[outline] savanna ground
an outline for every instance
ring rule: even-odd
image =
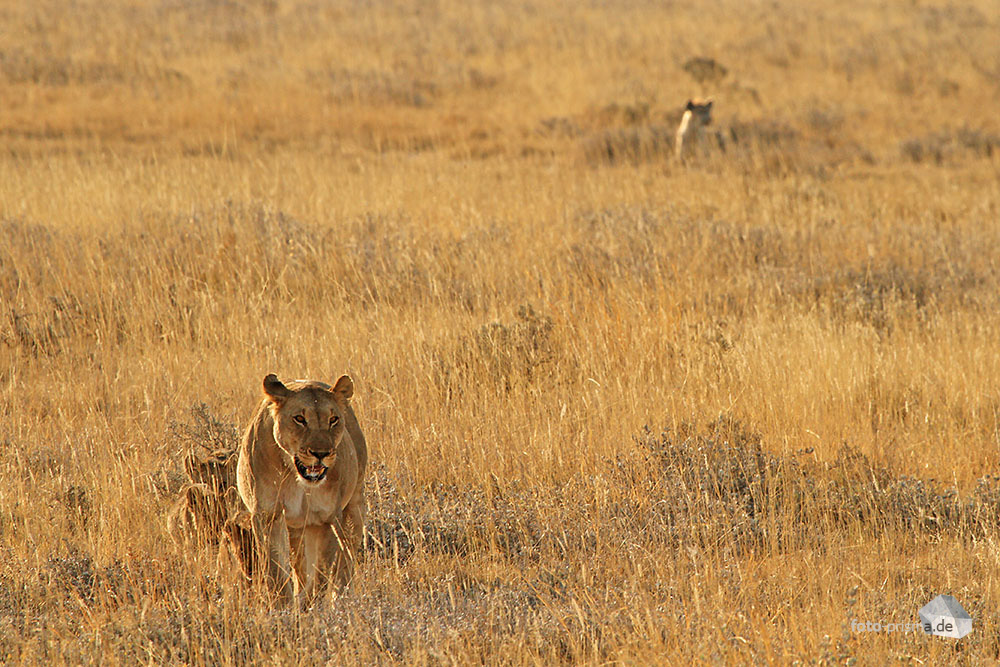
[[[1000,160],[1000,19],[994,2],[574,3],[544,2],[318,3],[295,0],[3,0],[0,9],[0,656],[2,662],[202,663],[399,662],[420,664],[660,662],[670,657],[709,663],[983,662],[1000,655],[1000,487],[994,475],[1000,462]],[[181,459],[191,448],[231,446],[254,408],[267,373],[331,380],[349,371],[357,382],[356,406],[371,447],[369,543],[351,591],[331,607],[299,614],[270,608],[240,586],[210,545],[174,540],[164,520],[183,482]],[[974,632],[958,642],[914,633],[852,634],[849,621],[914,622],[917,609],[939,593],[955,594],[975,619]],[[673,118],[689,95],[714,95],[718,145],[681,166],[669,159]],[[693,55],[713,59],[726,69],[685,66]]]

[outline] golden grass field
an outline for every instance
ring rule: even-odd
[[[974,664],[1000,659],[1000,388],[1000,15],[995,2],[552,2],[308,2],[304,0],[2,0],[0,18],[0,663],[334,663],[478,664],[633,663]],[[192,447],[230,447],[256,407],[267,372],[286,378],[354,376],[357,410],[370,446],[368,546],[350,591],[330,605],[301,613],[270,607],[221,566],[212,545],[169,534],[166,519],[183,481],[181,460]],[[916,622],[918,609],[937,594],[954,594],[975,619],[973,633],[960,640],[901,633],[852,633],[850,621]],[[715,97],[714,131],[727,140],[680,166],[670,156],[675,111],[696,94]],[[726,76],[697,80],[682,67],[694,55],[725,65]]]

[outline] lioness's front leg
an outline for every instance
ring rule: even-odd
[[[303,592],[303,602],[307,604],[312,602],[320,594],[328,588],[332,564],[336,547],[336,538],[330,526],[324,524],[305,527],[304,544],[306,577]]]
[[[263,571],[265,582],[269,590],[286,602],[293,598],[293,589],[291,574],[288,531],[283,516],[279,513],[268,515],[260,513],[253,516],[253,526],[256,539],[260,550],[258,562],[264,564]]]
[[[364,529],[364,525],[367,513],[367,507],[363,496],[358,492],[348,504],[343,513],[343,518],[345,529],[348,535],[352,552],[356,560],[359,558],[360,552],[363,547]]]
[[[302,527],[294,528],[290,526],[286,523],[289,539],[289,552],[291,568],[296,579],[298,591],[302,591],[306,584],[306,578],[304,538],[304,531]]]
[[[339,589],[346,587],[353,577],[356,561],[359,556],[363,538],[363,525],[365,509],[363,501],[359,503],[354,498],[342,512],[342,519],[332,526],[335,537],[334,567],[336,584]]]
[[[352,578],[355,564],[360,556],[363,540],[364,524],[366,512],[366,506],[363,496],[357,492],[345,508],[342,514],[341,529],[339,533],[339,543],[340,549],[337,555],[337,571],[336,578],[338,586],[342,587],[347,585]]]

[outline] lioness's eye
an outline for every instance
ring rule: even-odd
[[[295,415],[293,418],[294,421],[299,424],[305,427],[307,423],[305,418],[301,415]]]
[[[330,426],[332,427],[336,426],[339,422],[340,420],[338,416],[335,415],[331,417],[330,422]]]

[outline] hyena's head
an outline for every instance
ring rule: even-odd
[[[697,126],[706,126],[712,123],[711,111],[713,104],[712,98],[694,98],[689,100],[686,106],[686,110],[691,112],[691,123]]]

